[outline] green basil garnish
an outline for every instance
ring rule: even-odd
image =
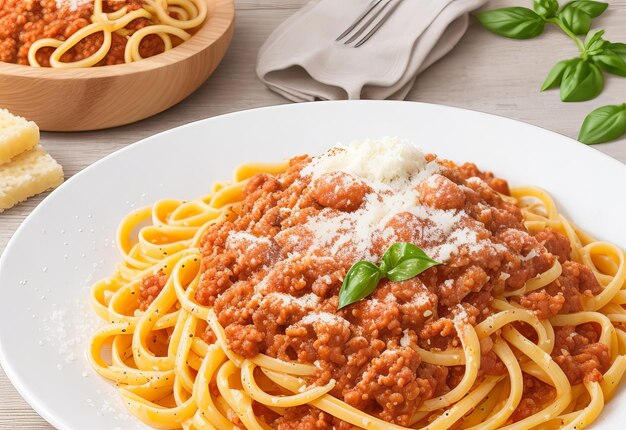
[[[565,102],[577,102],[591,100],[600,94],[604,86],[604,79],[601,71],[596,65],[582,59],[577,59],[577,61],[568,65],[563,74],[560,93],[561,100]]]
[[[590,31],[587,35],[585,39],[584,44],[585,52],[589,55],[596,55],[600,53],[610,44],[608,41],[604,40],[602,36],[605,34],[605,30],[598,30],[596,31]]]
[[[609,43],[608,48],[610,50],[618,55],[623,59],[626,61],[626,44],[624,43]]]
[[[542,17],[532,10],[522,7],[508,7],[506,8],[496,9],[483,12],[477,15],[478,19],[483,26],[489,30],[499,35],[511,38],[520,39],[527,39],[535,37],[543,33],[545,22]]]
[[[368,261],[359,261],[351,267],[346,275],[339,293],[339,310],[370,295],[375,289],[381,279],[386,278],[393,282],[398,282],[410,279],[430,268],[442,264],[429,258],[419,247],[403,241],[390,246],[383,256],[380,267]]]
[[[538,36],[543,32],[546,24],[555,24],[576,44],[580,53],[578,57],[558,62],[553,66],[541,87],[541,91],[560,87],[560,99],[565,102],[578,102],[590,100],[598,96],[604,89],[604,72],[626,78],[626,43],[614,43],[604,39],[605,30],[591,30],[592,19],[601,15],[609,8],[609,3],[591,0],[572,0],[560,7],[558,0],[533,0],[533,10],[522,7],[509,7],[485,11],[477,14],[477,18],[484,27],[495,33],[509,38],[526,39]],[[581,128],[578,139],[585,144],[601,143],[618,138],[626,133],[626,104],[605,106],[595,110],[587,116]],[[578,35],[585,35],[584,42]]]
[[[391,246],[385,253],[380,268],[386,278],[394,282],[398,282],[406,280],[416,276],[429,268],[441,264],[428,257],[424,251],[411,243],[399,242]]]
[[[339,293],[339,309],[356,302],[370,295],[375,289],[382,277],[382,273],[379,267],[370,262],[364,261],[359,261],[352,266],[346,275]]]
[[[590,32],[585,39],[585,51],[584,55],[592,62],[605,71],[619,76],[626,77],[626,53],[625,51],[626,45],[617,43],[611,43],[603,38],[605,30],[599,30],[594,32]]]
[[[559,6],[557,0],[533,0],[533,7],[535,12],[545,19],[554,17],[558,10]]]
[[[553,67],[548,76],[544,82],[541,87],[541,91],[557,87],[561,85],[563,75],[565,71],[572,63],[576,63],[578,59],[574,58],[576,59],[564,60],[558,63]]]
[[[585,119],[582,125],[578,138],[581,142],[589,145],[594,144],[607,142],[618,138],[626,134],[626,103],[619,105],[612,105],[601,107],[591,112]]]
[[[609,50],[605,50],[599,54],[592,57],[592,61],[605,71],[619,76],[626,77],[626,61],[619,55]]]
[[[583,35],[589,32],[591,25],[591,19],[600,16],[608,7],[608,3],[586,0],[577,0],[566,3],[558,14],[558,17],[563,24],[576,35]]]

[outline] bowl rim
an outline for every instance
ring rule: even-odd
[[[86,68],[55,69],[48,67],[33,67],[28,65],[0,62],[0,76],[7,76],[53,80],[106,78],[150,71],[169,66],[192,57],[207,49],[226,34],[234,22],[235,8],[235,0],[205,0],[209,7],[209,15],[205,21],[198,30],[190,39],[167,51],[135,62]]]

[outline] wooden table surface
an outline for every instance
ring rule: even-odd
[[[554,63],[577,55],[575,44],[555,28],[549,27],[544,35],[535,40],[519,41],[498,37],[484,30],[473,19],[465,37],[449,55],[424,72],[407,99],[461,107],[505,116],[540,126],[574,138],[586,114],[599,106],[626,102],[626,79],[613,76],[608,77],[603,95],[594,100],[582,103],[561,103],[556,91],[541,93],[537,90]],[[263,106],[287,103],[285,99],[267,90],[257,79],[254,71],[257,53],[262,43],[276,26],[304,4],[306,0],[237,0],[236,31],[231,47],[216,73],[193,95],[168,111],[138,123],[110,130],[84,133],[42,133],[42,144],[64,167],[66,179],[103,157],[127,145],[154,134],[189,122],[230,112]],[[13,387],[0,369],[0,429],[52,429],[49,425],[32,410]],[[611,7],[603,16],[595,20],[596,27],[607,29],[606,39],[626,42],[626,0],[610,0]],[[38,196],[0,215],[0,253],[18,226],[44,196]],[[626,163],[626,138],[594,148]],[[493,0],[491,5],[529,5],[529,0]]]

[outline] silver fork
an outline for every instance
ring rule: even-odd
[[[337,37],[336,41],[339,42],[347,37],[351,35],[347,40],[343,41],[343,45],[349,45],[355,42],[353,47],[359,47],[369,40],[383,25],[396,9],[402,0],[373,0],[359,16],[342,34]]]

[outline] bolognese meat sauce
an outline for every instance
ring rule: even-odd
[[[31,46],[35,41],[46,38],[51,38],[64,41],[82,28],[90,24],[93,11],[93,0],[0,0],[0,61],[28,65],[28,53]],[[99,32],[86,37],[61,57],[62,62],[75,62],[93,55],[103,44],[103,34]],[[98,65],[124,64],[124,54],[127,38],[115,31],[112,35],[111,47],[108,53]],[[138,48],[143,59],[163,52],[165,47],[160,37],[156,35],[147,35]],[[141,0],[103,0],[103,12],[113,12],[125,7],[130,11],[141,8],[145,2]],[[154,23],[146,18],[137,18],[124,27],[129,34]],[[35,54],[39,64],[46,67],[50,65],[51,48],[44,47]]]
[[[590,270],[572,260],[568,239],[553,230],[534,235],[525,229],[520,208],[501,197],[509,193],[507,182],[470,164],[459,165],[427,155],[420,169],[407,177],[376,181],[345,171],[327,171],[320,167],[323,160],[301,157],[292,158],[287,172],[274,176],[261,173],[248,181],[237,219],[210,225],[202,240],[202,274],[195,298],[200,304],[213,307],[231,349],[247,359],[261,353],[284,360],[313,363],[317,369],[312,382],[322,385],[333,379],[337,382],[331,394],[359,409],[387,421],[406,426],[423,401],[450,392],[462,378],[464,366],[445,367],[424,363],[412,344],[433,352],[460,345],[453,320],[460,317],[474,326],[494,312],[491,305],[495,295],[521,288],[526,282],[561,261],[564,273],[547,287],[521,296],[518,304],[534,311],[541,318],[581,310],[582,300],[601,289]],[[387,248],[397,242],[410,242],[422,248],[431,258],[444,263],[402,283],[382,280],[371,296],[338,311],[338,294],[348,269],[359,259],[378,263]],[[553,357],[574,385],[586,379],[598,380],[610,364],[607,347],[600,343],[598,329],[592,323],[577,327],[556,327]],[[350,425],[308,406],[289,409],[284,416],[269,419],[271,425],[279,430],[302,429],[350,429]],[[555,394],[553,388],[525,374],[524,397],[512,419],[520,419],[539,411]],[[490,339],[482,339],[480,375],[505,375],[506,368],[492,350]],[[144,283],[146,297],[154,297],[154,287],[162,283],[158,276]],[[519,331],[532,338],[535,332],[520,324]],[[214,341],[214,336],[207,331],[207,340]]]

